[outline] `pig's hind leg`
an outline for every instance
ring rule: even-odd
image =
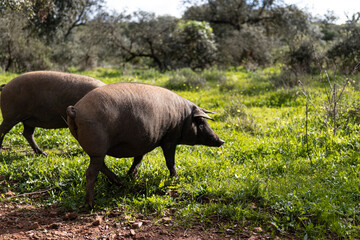
[[[88,207],[93,208],[95,203],[94,202],[94,186],[98,175],[101,168],[101,166],[104,161],[104,157],[90,157],[90,164],[86,172],[86,193],[85,202],[90,206]]]
[[[12,127],[16,125],[19,121],[8,121],[4,119],[0,126],[0,152],[1,150],[2,144],[4,137],[12,128]]]
[[[100,169],[101,172],[106,175],[109,180],[113,183],[118,186],[121,186],[122,185],[120,180],[117,175],[112,172],[105,164],[105,163],[104,161]]]
[[[42,150],[41,150],[37,144],[34,139],[34,135],[35,127],[27,126],[29,125],[24,124],[23,136],[24,136],[33,150],[36,154],[41,154],[46,156],[47,154]]]
[[[110,181],[117,185],[121,185],[120,179],[106,166],[104,160],[105,156],[97,157],[92,156],[91,158],[90,156],[90,164],[86,172],[86,196],[85,200],[91,209],[92,208],[94,207],[94,186],[98,175],[100,171],[106,175]]]
[[[140,165],[143,158],[143,155],[140,156],[136,157],[135,156],[132,164],[132,165],[129,170],[128,173],[131,177],[135,179],[137,175],[138,169]]]

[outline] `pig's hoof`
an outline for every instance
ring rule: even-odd
[[[86,199],[85,201],[85,205],[87,205],[87,206],[91,211],[93,209],[95,204],[94,200],[90,200]]]
[[[173,172],[171,172],[170,175],[171,178],[176,177],[178,177],[178,173],[175,171]]]
[[[35,152],[35,153],[39,155],[48,156],[48,154],[40,149],[37,149],[33,151]]]
[[[121,181],[118,177],[114,176],[108,176],[108,180],[113,184],[117,186],[121,186],[123,185]]]
[[[45,156],[49,156],[48,155],[46,152],[42,152],[41,155]]]
[[[132,179],[137,179],[137,172],[134,172],[128,171],[128,176]]]
[[[118,179],[113,182],[116,186],[122,186],[123,185],[121,181]]]

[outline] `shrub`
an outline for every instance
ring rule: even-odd
[[[225,34],[222,34],[221,41],[219,41],[219,62],[222,64],[232,66],[230,65],[237,66],[241,65],[244,63],[249,66],[253,65],[251,68],[265,65],[271,61],[271,56],[270,52],[271,46],[269,39],[266,35],[262,28],[258,26],[253,26],[243,25],[240,31],[236,30],[229,32]]]
[[[185,68],[183,69],[177,70],[171,73],[169,80],[165,83],[165,87],[174,90],[195,90],[206,87],[206,79],[195,72],[189,68]]]
[[[235,76],[229,76],[225,78],[224,78],[219,81],[219,89],[221,92],[232,91],[236,90],[240,87],[239,86],[238,82]]]
[[[271,76],[269,79],[272,84],[277,88],[291,88],[297,86],[299,78],[297,74],[289,69],[285,67],[281,73],[282,74]]]
[[[224,81],[226,81],[227,78],[224,72],[215,68],[210,68],[212,69],[205,69],[202,73],[202,77],[206,79],[207,82],[213,82],[220,83]]]
[[[298,73],[311,73],[312,71],[313,64],[315,63],[315,51],[314,47],[311,42],[304,42],[299,45],[299,46],[294,49],[293,49],[286,54],[286,62],[289,67],[294,71]]]
[[[300,97],[298,97],[300,92],[298,88],[287,89],[281,88],[283,89],[277,89],[276,91],[272,91],[267,93],[262,97],[253,102],[254,105],[261,107],[265,106],[271,108],[287,107],[291,107],[305,105],[305,99]]]
[[[333,61],[340,66],[339,71],[343,72],[348,74],[352,72],[355,65],[357,65],[360,60],[360,40],[359,13],[355,14],[357,15],[353,15],[352,20],[348,20],[344,27],[344,37],[330,48],[326,53],[328,58]]]
[[[225,117],[230,124],[229,127],[234,129],[239,130],[245,131],[253,133],[256,129],[257,125],[255,122],[253,117],[249,114],[245,105],[238,100],[236,99],[237,100],[232,100],[229,105],[225,106]]]

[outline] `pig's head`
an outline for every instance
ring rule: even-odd
[[[220,139],[218,135],[212,130],[206,119],[214,120],[206,114],[206,112],[210,113],[211,112],[200,108],[196,106],[193,109],[190,117],[187,118],[183,127],[182,134],[182,139],[181,143],[189,145],[203,145],[210,146],[219,147],[225,142]]]

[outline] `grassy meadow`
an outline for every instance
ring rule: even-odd
[[[122,180],[124,187],[120,188],[111,184],[103,174],[99,174],[95,189],[95,211],[117,209],[129,215],[138,213],[145,214],[171,215],[179,225],[189,226],[200,223],[206,228],[216,223],[221,232],[236,224],[237,235],[245,228],[261,227],[263,231],[282,238],[293,237],[300,239],[360,238],[360,113],[359,76],[352,76],[348,79],[343,76],[323,73],[313,76],[299,76],[289,88],[289,77],[281,73],[281,66],[253,71],[242,68],[223,70],[210,69],[196,75],[188,69],[164,73],[151,69],[111,69],[101,68],[89,71],[71,71],[97,78],[107,83],[122,82],[140,82],[168,87],[203,108],[216,112],[213,116],[215,120],[208,123],[226,143],[220,149],[201,146],[178,146],[176,154],[176,168],[180,177],[170,178],[161,149],[156,149],[145,156],[136,179],[130,179],[126,174],[133,160],[106,157],[106,163]],[[67,209],[78,210],[84,205],[85,187],[85,172],[90,161],[67,129],[53,130],[36,129],[35,138],[41,148],[50,154],[46,157],[33,155],[30,147],[22,135],[22,125],[18,123],[5,138],[0,156],[0,198],[6,198],[6,193],[11,192],[18,194],[50,189],[47,194],[40,198],[23,197],[13,198],[15,202],[48,205],[56,203]],[[9,81],[17,74],[0,73],[0,85]],[[295,84],[300,79],[303,85]]]

